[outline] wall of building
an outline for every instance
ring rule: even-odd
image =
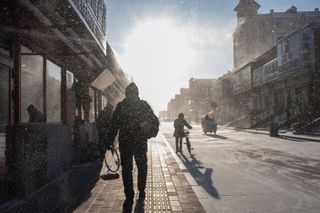
[[[0,25],[0,65],[8,58],[11,63],[7,66],[13,77],[1,82],[1,86],[6,86],[10,95],[5,107],[0,109],[9,117],[6,124],[0,126],[1,145],[4,144],[5,161],[1,160],[1,165],[9,171],[0,178],[0,186],[6,185],[10,186],[6,190],[2,190],[0,196],[0,202],[3,202],[2,197],[3,192],[12,195],[27,196],[62,176],[76,164],[84,164],[99,158],[97,135],[95,121],[101,110],[108,102],[117,103],[123,98],[125,87],[128,81],[122,70],[117,65],[115,57],[107,51],[106,35],[100,36],[94,33],[92,27],[99,27],[100,32],[105,33],[105,6],[103,1],[94,2],[76,1],[58,1],[62,4],[57,5],[55,1],[46,3],[26,0],[28,1],[1,1],[0,6],[8,10],[0,14],[0,18],[5,21]],[[115,77],[111,91],[100,90],[91,84],[107,67]],[[88,20],[80,10],[96,8],[92,12],[96,15],[93,20]],[[32,112],[27,109],[32,105],[38,110]],[[83,2],[80,9],[75,3]],[[101,13],[102,17],[97,14],[98,9]],[[3,48],[4,43],[9,48]],[[73,39],[75,36],[82,39]],[[3,34],[6,37],[3,42]]]
[[[301,11],[295,11],[294,8],[290,8],[285,12],[274,12],[272,9],[269,14],[244,14],[237,18],[244,20],[242,21],[237,20],[239,24],[236,29],[233,35],[234,49],[234,64],[235,68],[239,68],[248,62],[262,54],[272,47],[276,41],[288,35],[295,30],[313,21],[320,21],[320,13],[317,8],[313,11],[299,12]],[[243,5],[244,9],[242,10],[249,10],[251,7]]]
[[[198,121],[200,117],[210,110],[210,101],[215,101],[217,104],[216,118],[221,125],[227,124],[236,126],[249,127],[265,126],[274,120],[279,121],[281,125],[289,126],[293,123],[299,121],[307,123],[320,116],[319,108],[320,104],[319,97],[320,80],[319,44],[319,36],[320,22],[314,22],[310,24],[300,28],[280,40],[268,50],[243,66],[232,72],[226,74],[217,80],[207,79],[191,79],[189,87],[190,91],[190,112],[192,121]],[[173,98],[172,103],[176,103],[174,108],[182,107]],[[168,114],[172,109],[168,107]]]

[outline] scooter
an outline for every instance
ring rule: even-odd
[[[216,136],[217,128],[217,121],[216,123],[215,119],[211,118],[203,118],[202,121],[202,129],[204,134],[211,133],[213,132]]]

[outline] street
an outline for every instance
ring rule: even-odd
[[[192,125],[193,129],[190,132],[190,139],[193,149],[193,156],[190,157],[185,144],[183,146],[183,154],[178,154],[179,158],[184,164],[199,186],[203,188],[208,196],[211,200],[214,207],[208,212],[223,212],[227,213],[242,212],[257,212],[261,213],[280,212],[319,212],[320,206],[320,143],[297,139],[281,138],[273,138],[267,135],[253,132],[247,132],[230,128],[226,128],[218,127],[217,135],[203,135],[200,125]],[[175,151],[175,144],[173,134],[173,124],[163,122],[161,125],[161,132]]]

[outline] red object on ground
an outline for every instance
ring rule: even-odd
[[[100,178],[104,180],[111,180],[118,179],[120,177],[119,173],[108,173],[100,175]]]

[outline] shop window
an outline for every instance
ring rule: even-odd
[[[74,74],[72,72],[68,71],[66,73],[66,81],[67,89],[72,89],[72,88],[74,81]]]
[[[303,40],[305,41],[309,41],[310,39],[310,35],[308,33],[304,33],[303,36]]]
[[[256,112],[258,108],[258,102],[257,98],[259,97],[253,97],[253,107]]]
[[[303,61],[311,61],[312,58],[311,53],[304,53],[303,56]]]
[[[96,107],[97,113],[97,117],[102,109],[101,106],[102,108],[102,97],[101,92],[97,92],[96,98],[97,98],[96,102],[97,106],[96,104],[97,109]]]
[[[100,110],[99,111],[100,105],[99,107],[101,100],[101,96],[99,91],[97,90],[95,90],[94,96],[94,100],[95,116],[95,121],[97,117]]]
[[[295,89],[295,94],[296,96],[300,96],[302,94],[303,90],[303,88],[302,87],[298,87],[296,88]]]
[[[290,23],[288,18],[276,18],[274,22],[274,26],[277,28],[282,28],[287,27],[291,24]]]
[[[270,108],[270,96],[265,96],[264,99],[264,108],[265,110],[269,110]]]
[[[7,168],[6,155],[8,152],[6,145],[8,141],[6,141],[6,129],[10,122],[9,121],[9,115],[10,97],[9,93],[10,81],[10,69],[9,67],[2,64],[0,64],[0,183],[1,187],[0,196],[0,201],[2,202],[7,196],[7,191],[5,186],[9,183],[6,181],[7,177]]]
[[[311,47],[310,49],[310,44],[308,42],[304,42],[303,45],[303,50],[306,51],[310,51]]]
[[[32,51],[26,47],[25,46],[21,46],[21,53],[24,54],[32,54]]]
[[[10,57],[10,46],[6,43],[10,43],[11,42],[6,42],[4,43],[0,42],[0,53],[2,54]]]
[[[9,67],[7,67],[3,65],[0,64],[0,132],[4,130],[4,126],[5,128],[9,123],[9,99],[10,101],[9,94],[9,79],[10,81],[9,74]]]
[[[91,99],[90,105],[89,118],[89,122],[94,122],[95,120],[95,99],[94,90],[91,88],[89,88],[89,95]]]
[[[38,55],[21,55],[21,122],[44,122],[43,109],[43,57]]]
[[[75,94],[74,83],[76,80],[73,73],[69,71],[66,71],[66,77],[67,95],[67,123],[71,125],[72,128],[75,119],[76,113]]]
[[[101,109],[105,109],[104,108],[107,104],[107,98],[106,97],[102,95],[101,98]]]
[[[84,119],[83,106],[83,102],[82,104],[81,98],[85,92],[83,89],[83,85],[75,77],[72,87],[72,91],[69,92],[74,94],[74,101],[76,109],[76,117],[77,115],[79,119]]]
[[[290,51],[290,45],[289,41],[285,41],[284,52],[287,53]]]
[[[46,83],[46,97],[47,117],[47,122],[61,122],[61,68],[55,64],[48,60],[47,61],[46,66],[47,64]]]
[[[307,72],[312,72],[312,67],[310,63],[305,63],[304,66],[304,71]]]
[[[267,41],[267,37],[264,35],[260,35],[259,37],[259,41],[262,43],[266,43]]]
[[[280,92],[282,91],[278,91],[275,93],[274,100],[275,103],[273,104],[276,106],[283,106],[284,104],[284,98],[282,93]]]

